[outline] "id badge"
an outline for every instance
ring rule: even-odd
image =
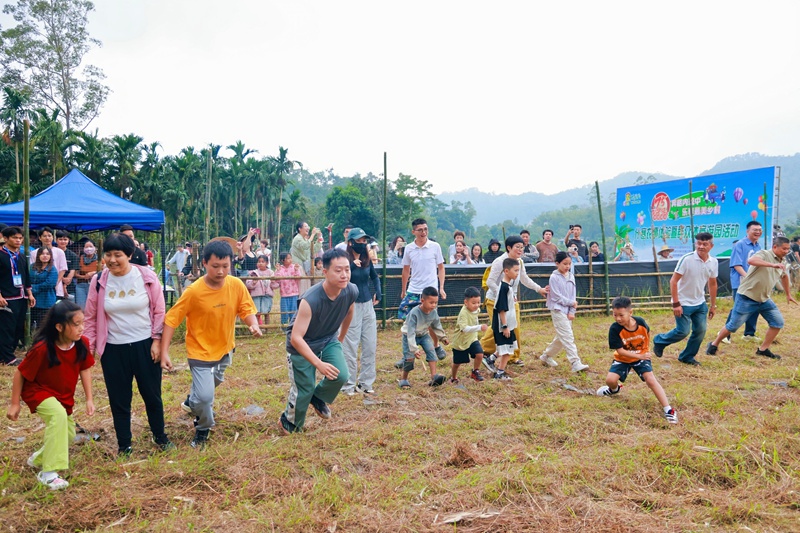
[[[14,287],[19,288],[23,287],[22,278],[20,274],[15,274],[17,275],[12,275],[13,283]]]

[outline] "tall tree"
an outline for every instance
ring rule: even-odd
[[[101,69],[91,65],[82,65],[85,57],[92,48],[101,44],[98,40],[91,38],[87,30],[88,14],[94,10],[94,4],[87,0],[19,0],[14,4],[6,4],[2,12],[11,16],[19,24],[0,33],[0,62],[3,67],[2,81],[7,85],[29,89],[34,104],[46,108],[52,112],[58,110],[65,121],[65,130],[85,128],[98,114],[107,97],[109,90],[102,82],[105,76]]]
[[[16,183],[20,185],[20,163],[19,148],[23,138],[23,121],[27,118],[29,113],[28,106],[30,102],[30,94],[26,91],[19,91],[11,87],[4,87],[4,99],[3,106],[0,110],[0,119],[7,126],[3,133],[3,140],[9,145],[13,145],[15,150],[16,172]]]
[[[288,159],[288,149],[279,146],[279,156],[268,158],[274,167],[275,177],[275,186],[280,190],[277,208],[278,212],[277,254],[280,250],[280,230],[282,211],[283,192],[287,184],[289,183],[288,176],[295,167],[302,167],[302,163]]]
[[[125,197],[130,199],[133,193],[134,181],[138,173],[138,166],[142,158],[142,154],[143,150],[141,145],[143,138],[134,134],[128,134],[123,136],[117,135],[112,138],[111,148],[112,150],[112,165],[110,166],[115,185],[119,191],[120,197]]]
[[[42,175],[51,174],[53,184],[67,172],[64,163],[64,151],[68,145],[64,129],[59,120],[59,109],[50,112],[46,109],[41,108],[35,110],[34,114],[31,140],[35,147],[34,158],[42,159]]]

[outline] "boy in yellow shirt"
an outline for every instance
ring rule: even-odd
[[[187,288],[178,301],[166,315],[161,342],[161,367],[171,371],[173,367],[168,351],[175,329],[186,319],[186,339],[187,359],[192,375],[191,392],[181,406],[186,412],[195,416],[196,433],[191,445],[196,448],[204,446],[214,423],[213,403],[216,387],[224,381],[224,372],[230,364],[235,348],[235,322],[237,315],[245,322],[254,336],[262,336],[256,317],[257,310],[246,286],[240,279],[229,275],[234,254],[229,244],[221,241],[207,243],[203,250],[203,265],[207,273]]]

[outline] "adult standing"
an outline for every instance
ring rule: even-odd
[[[64,298],[75,298],[75,285],[74,278],[78,268],[78,255],[68,248],[71,241],[67,232],[60,230],[56,232],[56,239],[57,247],[64,252],[67,263],[67,270],[62,279],[62,284],[64,288]]]
[[[128,224],[125,224],[120,227],[119,233],[128,236],[134,243],[134,251],[130,261],[132,264],[148,267],[148,262],[146,253],[136,245],[134,232],[132,226]]]
[[[584,262],[588,261],[588,247],[585,241],[580,238],[582,233],[582,227],[579,223],[578,224],[570,225],[569,229],[564,239],[565,244],[568,248],[573,245],[577,246],[579,255],[583,258]]]
[[[484,254],[484,259],[485,263],[491,265],[495,259],[504,254],[500,249],[501,246],[499,241],[493,237],[489,242],[487,246],[487,250]]]
[[[551,229],[545,229],[542,233],[542,240],[537,243],[536,247],[539,252],[539,262],[543,263],[548,262],[555,262],[555,257],[559,250],[557,245],[552,242],[553,232]]]
[[[312,243],[316,236],[322,239],[321,231],[315,227],[311,231],[308,224],[303,220],[296,225],[297,233],[293,239],[290,251],[293,263],[300,265],[303,270],[303,275],[308,275],[311,271],[311,251]],[[309,280],[301,280],[300,287],[300,292],[301,296],[310,285]]]
[[[83,247],[83,251],[78,260],[78,270],[75,275],[76,281],[76,303],[84,310],[88,294],[88,290],[89,284],[92,278],[98,271],[98,266],[99,259],[95,245],[91,240],[86,240]]]
[[[131,417],[132,385],[134,378],[145,405],[148,421],[155,444],[162,450],[174,448],[165,432],[163,406],[161,394],[162,369],[161,364],[161,338],[164,325],[165,305],[163,294],[156,274],[146,266],[132,264],[131,258],[137,248],[129,236],[117,233],[110,236],[104,242],[103,257],[107,268],[93,277],[90,283],[85,312],[85,336],[89,339],[90,349],[101,362],[120,455],[128,455],[132,452]]]
[[[676,326],[673,330],[655,336],[653,351],[657,357],[661,357],[666,347],[682,340],[691,334],[685,348],[679,355],[678,360],[686,365],[701,366],[695,358],[700,348],[707,328],[707,317],[712,319],[716,311],[718,260],[708,254],[713,247],[713,236],[705,231],[695,235],[695,251],[684,255],[679,259],[670,281],[670,290]],[[710,307],[706,304],[705,295],[706,284],[709,292]]]
[[[524,263],[535,263],[541,255],[535,245],[530,242],[530,233],[527,229],[523,229],[520,233],[520,235],[523,240],[524,245],[524,249],[522,258]]]
[[[730,280],[734,304],[742,280],[747,274],[749,267],[748,259],[762,249],[759,240],[762,236],[763,230],[761,223],[757,221],[749,221],[746,227],[746,237],[737,241],[734,246],[730,258]],[[758,313],[753,313],[746,319],[743,339],[759,343],[762,339],[755,337],[758,317]],[[732,308],[725,322],[730,322],[733,312]],[[723,338],[722,342],[730,343],[730,335]]]
[[[512,235],[505,240],[506,252],[492,262],[486,282],[488,289],[486,293],[485,302],[487,312],[491,317],[493,312],[503,278],[503,262],[507,257],[521,261],[525,244],[520,236]],[[516,302],[520,283],[540,294],[545,298],[549,290],[542,287],[530,279],[521,262],[519,274],[509,285]],[[491,354],[495,354],[496,348],[493,329],[489,328],[485,332],[483,337],[480,341],[485,355],[484,360],[486,367],[493,371],[492,367],[493,361]],[[514,331],[517,341],[517,347],[509,360],[509,364],[523,365],[525,361],[521,360],[521,332],[518,324]],[[515,316],[520,316],[519,304],[515,303]]]
[[[28,260],[21,251],[23,240],[22,228],[14,226],[3,228],[2,233],[6,243],[0,249],[0,363],[9,366],[18,366],[22,360],[15,357],[15,350],[19,343],[23,339],[27,308],[34,306],[36,302],[34,297],[29,276],[29,267]]]
[[[185,265],[188,253],[185,250],[184,245],[179,243],[174,254],[166,262],[168,270],[167,281],[167,285],[171,285],[172,272],[169,269],[171,265],[175,265],[176,277],[177,278],[183,269]]]
[[[349,373],[348,379],[341,391],[349,395],[359,392],[370,394],[374,392],[373,387],[376,377],[377,325],[374,306],[378,304],[382,297],[380,279],[368,255],[367,244],[371,238],[361,228],[355,227],[349,231],[347,253],[350,264],[351,283],[355,284],[359,292],[353,308],[353,316],[342,344],[343,350]],[[359,345],[361,346],[361,357],[357,357]],[[374,291],[369,287],[372,283]]]
[[[406,242],[402,236],[398,235],[391,242],[387,255],[387,264],[394,265],[401,265],[403,259]]]
[[[349,234],[353,228],[353,226],[348,224],[344,228],[343,232],[343,236],[344,240],[336,244],[335,248],[343,251],[347,251],[349,238]]]
[[[44,227],[39,232],[40,247],[46,247],[51,249],[53,264],[58,273],[58,279],[56,287],[56,299],[63,299],[66,294],[62,281],[68,271],[68,265],[65,253],[61,249],[54,245],[54,233],[50,228]],[[38,249],[32,252],[29,261],[31,265],[36,261]]]
[[[786,256],[792,253],[789,240],[785,237],[773,237],[772,250],[760,250],[747,260],[751,268],[741,282],[730,318],[715,340],[708,344],[706,354],[715,355],[722,339],[731,332],[735,332],[749,317],[761,315],[767,321],[768,329],[763,341],[756,350],[755,354],[773,359],[780,359],[780,356],[771,352],[770,346],[784,325],[783,316],[771,297],[772,292],[777,282],[781,282],[788,303],[797,303],[792,294],[786,265],[783,261]]]

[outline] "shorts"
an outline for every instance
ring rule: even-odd
[[[647,360],[641,360],[635,363],[626,363],[615,361],[610,367],[609,372],[614,373],[620,376],[620,382],[625,382],[628,374],[632,368],[636,372],[642,381],[644,381],[643,373],[653,372],[651,361]]]
[[[398,319],[404,320],[409,312],[416,306],[420,303],[421,294],[407,292],[405,296],[400,303],[398,309]]]
[[[429,362],[432,361],[438,361],[433,344],[433,340],[428,333],[414,337],[417,344],[425,353],[425,360]],[[404,334],[402,338],[403,362],[404,360],[403,370],[408,372],[414,369],[414,363],[416,358],[413,352],[410,351],[407,336]]]
[[[461,350],[453,349],[453,364],[462,364],[470,362],[470,358],[474,359],[478,354],[483,355],[483,349],[479,341],[475,340],[466,350]]]

